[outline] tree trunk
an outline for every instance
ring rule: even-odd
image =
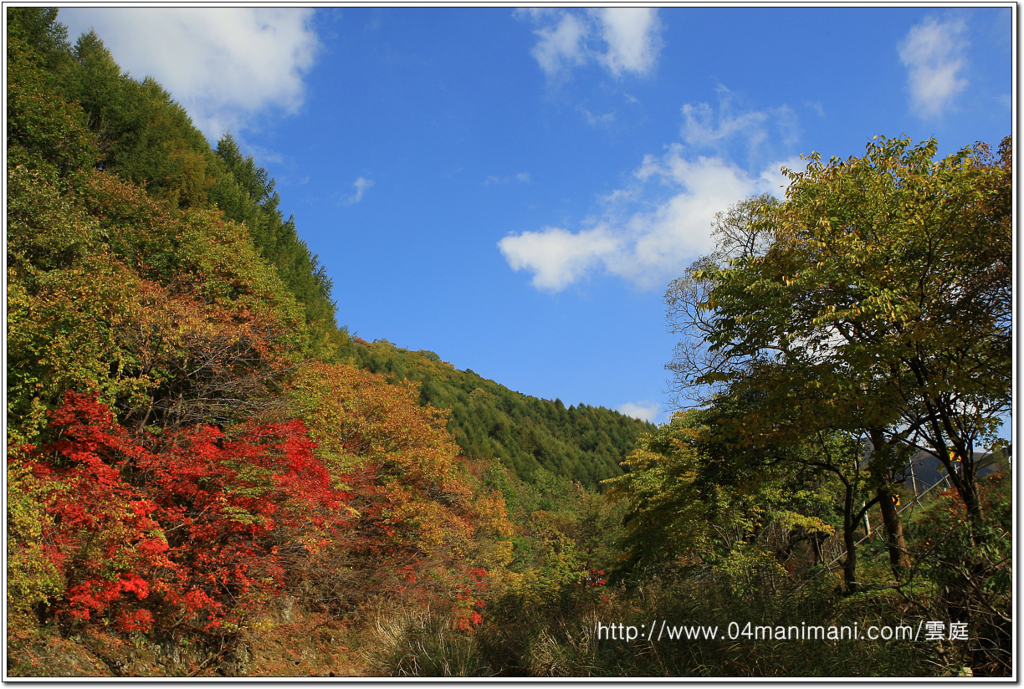
[[[983,528],[984,524],[982,506],[973,464],[968,465],[961,461],[962,469],[964,475],[960,477],[963,488],[959,490],[965,505],[971,525],[971,536],[973,545],[977,547],[985,543]]]
[[[886,538],[892,571],[898,582],[911,565],[900,520],[893,495],[899,489],[886,483],[886,444],[883,430],[879,428],[870,428],[869,435],[873,448],[872,467],[873,473],[877,472],[875,479],[878,483],[877,495],[886,534]]]
[[[860,588],[856,580],[856,537],[857,519],[855,514],[853,486],[849,482],[846,486],[846,494],[844,506],[844,531],[843,535],[846,552],[846,556],[843,566],[845,586],[848,594],[854,593]]]
[[[894,499],[889,492],[891,488],[883,487],[878,489],[879,501],[883,521],[885,528],[891,568],[898,582],[904,573],[910,568],[910,561],[900,519]]]

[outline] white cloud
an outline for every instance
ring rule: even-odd
[[[575,14],[563,11],[555,24],[539,29],[535,32],[539,39],[531,52],[546,74],[553,76],[573,67],[582,64],[586,61],[586,52],[583,41],[590,28]]]
[[[628,402],[618,407],[617,411],[625,415],[641,420],[653,423],[659,413],[661,405],[657,402],[645,401],[637,403]]]
[[[497,244],[511,269],[533,272],[532,284],[538,289],[558,292],[598,271],[628,280],[640,289],[663,288],[667,281],[679,276],[690,262],[713,248],[710,233],[715,214],[754,194],[771,193],[782,199],[789,181],[781,172],[782,167],[801,171],[805,164],[798,157],[777,160],[747,171],[722,155],[694,155],[693,146],[673,143],[662,156],[646,155],[628,185],[602,196],[603,211],[576,232],[554,226],[507,236]],[[767,122],[771,117],[753,118],[741,113],[736,120]],[[737,130],[751,138],[762,130],[741,127]]]
[[[532,284],[540,290],[560,291],[583,277],[600,263],[620,250],[620,240],[610,235],[602,228],[572,233],[564,229],[553,227],[547,227],[539,232],[526,231],[521,234],[507,237],[498,242],[499,248],[513,270],[526,269],[534,273]]]
[[[654,65],[661,47],[660,33],[661,27],[656,8],[603,8],[592,10],[592,14],[597,16],[600,23],[602,36],[608,47],[606,52],[599,55],[599,59],[610,72],[617,76],[625,71],[641,74],[648,72]]]
[[[628,72],[637,75],[648,75],[655,67],[662,44],[660,21],[655,8],[603,8],[586,11],[568,10],[527,10],[520,13],[543,25],[535,31],[538,41],[530,52],[549,78],[563,78],[574,68],[593,61],[601,65],[616,77]]]
[[[320,45],[312,25],[313,10],[300,8],[167,8],[90,8],[72,7],[60,10],[60,20],[67,25],[72,39],[93,27],[120,66],[137,79],[152,75],[190,114],[195,125],[214,141],[226,131],[243,129],[252,125],[257,116],[270,110],[295,115],[305,98],[304,76],[314,63]]]
[[[966,79],[959,78],[958,74],[964,66],[962,55],[968,43],[964,35],[967,26],[962,18],[939,23],[933,16],[923,22],[913,26],[898,48],[901,61],[907,68],[912,110],[919,116],[925,119],[939,117],[950,106],[954,97],[965,89],[968,83]]]
[[[366,190],[373,186],[374,182],[363,177],[359,177],[353,184],[356,190],[353,194],[346,196],[341,203],[348,205],[359,203],[362,199]]]
[[[640,187],[650,179],[673,192],[667,197],[656,201],[654,209],[634,211],[622,217],[615,205],[646,196],[639,188],[617,190],[605,198],[609,201],[606,213],[589,227],[574,233],[563,228],[547,227],[538,232],[528,231],[504,238],[497,244],[512,269],[534,272],[532,284],[541,290],[560,291],[598,270],[627,279],[642,289],[662,287],[667,280],[677,276],[694,258],[711,250],[710,227],[716,213],[751,195],[767,192],[782,196],[786,180],[778,170],[784,165],[799,169],[800,160],[779,161],[752,175],[720,157],[685,158],[682,145],[676,144],[659,160],[648,157],[634,175]]]

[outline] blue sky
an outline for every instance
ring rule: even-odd
[[[824,157],[860,155],[873,135],[935,137],[943,155],[980,140],[996,145],[1012,128],[1012,9],[1004,7],[741,8],[515,9],[507,8],[292,8],[64,9],[59,13],[73,39],[93,26],[121,66],[138,79],[151,74],[184,106],[213,143],[227,130],[276,178],[282,206],[333,279],[339,322],[366,340],[384,338],[404,348],[433,350],[446,360],[529,395],[612,408],[661,422],[671,410],[665,369],[676,340],[667,333],[662,298],[667,284],[708,248],[712,216],[754,192],[783,193],[781,166],[797,167],[801,153],[820,152]]]

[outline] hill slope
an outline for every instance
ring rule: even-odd
[[[354,360],[363,367],[386,376],[389,381],[411,380],[420,382],[420,403],[450,410],[449,428],[465,456],[485,460],[497,459],[525,481],[532,482],[539,468],[594,488],[601,480],[622,474],[620,464],[632,450],[639,433],[654,431],[654,426],[605,408],[585,405],[565,407],[561,400],[550,401],[515,392],[470,370],[459,371],[432,352],[405,350],[385,341],[370,343],[355,338]]]
[[[167,210],[149,211],[149,224],[161,226],[200,209],[211,209],[248,236],[251,246],[241,253],[260,256],[282,286],[266,288],[288,293],[304,316],[303,342],[293,356],[333,362],[350,362],[395,381],[410,380],[421,382],[420,402],[451,411],[449,427],[465,456],[485,460],[496,459],[529,482],[540,467],[592,487],[600,480],[621,474],[620,466],[638,434],[653,427],[609,410],[585,406],[565,408],[559,400],[548,401],[513,392],[470,371],[456,372],[433,353],[402,350],[384,343],[355,343],[337,323],[330,281],[323,266],[299,237],[294,216],[285,221],[273,178],[250,157],[244,156],[230,134],[211,147],[180,106],[152,79],[137,81],[124,74],[98,36],[86,33],[71,46],[54,10],[36,10],[11,14],[9,53],[9,163],[26,163],[22,169],[45,168],[61,181],[89,169],[104,171],[106,191],[94,193],[90,214],[103,217],[99,223],[122,233],[111,246],[115,253],[137,241],[123,233],[127,228],[142,229],[139,212],[110,207],[110,199],[138,186]],[[55,371],[26,371],[37,387],[16,380],[13,409],[28,409],[30,399],[37,399],[36,413],[57,403],[55,397],[39,396],[38,381],[63,376]],[[132,186],[112,189],[111,174]],[[181,266],[167,261],[162,279]],[[224,241],[205,234],[196,241]],[[38,200],[28,198],[26,205],[38,206]],[[183,250],[169,244],[159,250]],[[126,357],[108,350],[106,356]],[[25,282],[15,279],[15,290]]]

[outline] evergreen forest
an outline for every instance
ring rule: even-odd
[[[678,412],[658,427],[605,408],[530,397],[441,360],[444,354],[361,340],[343,325],[325,266],[310,251],[269,174],[228,134],[212,146],[161,84],[127,76],[95,33],[69,38],[55,8],[7,7],[6,677],[904,677],[1013,676],[1012,452],[996,432],[1012,406],[1012,140],[981,142],[939,159],[936,142],[876,137],[859,158],[810,159],[804,172],[791,172],[786,201],[753,196],[717,214],[713,249],[668,286],[664,300],[678,347],[668,367]],[[937,480],[919,482],[914,468],[926,465]]]

